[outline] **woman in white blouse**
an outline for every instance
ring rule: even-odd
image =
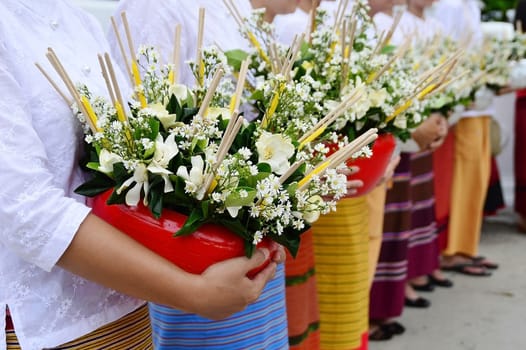
[[[0,349],[9,349],[19,344],[24,349],[38,349],[55,347],[87,334],[140,308],[144,303],[136,298],[155,301],[212,318],[221,318],[244,308],[257,297],[266,283],[273,276],[276,266],[274,262],[252,281],[245,277],[246,272],[263,261],[266,251],[258,251],[252,259],[238,258],[214,265],[201,275],[191,275],[152,253],[92,214],[82,198],[72,192],[84,179],[78,165],[82,133],[71,111],[33,64],[40,62],[48,72],[53,71],[44,57],[48,47],[55,49],[74,81],[86,83],[102,94],[105,86],[97,68],[97,53],[108,51],[105,39],[94,19],[62,0],[2,0],[0,7],[2,18],[0,26],[0,155],[2,188],[0,192],[0,258],[3,263],[0,268],[0,304],[8,307],[11,317],[0,316],[0,329],[6,329],[4,322],[13,323],[19,340],[10,332],[9,345],[0,341]],[[147,316],[143,308],[141,315],[143,338],[134,340],[132,333],[121,336],[127,340],[120,348],[148,348]],[[109,331],[107,335],[115,341],[116,332]],[[71,348],[87,348],[86,343]],[[134,297],[117,293],[114,289]]]
[[[285,290],[284,268],[279,266],[273,279],[269,282],[258,300],[243,311],[223,320],[213,322],[198,315],[185,312],[158,302],[150,303],[150,312],[154,345],[156,349],[183,349],[188,348],[211,349],[281,349],[288,348],[286,311],[285,304]],[[122,0],[117,8],[115,17],[120,17],[121,11],[126,13],[135,47],[143,45],[154,46],[160,51],[161,59],[166,62],[173,54],[175,28],[178,23],[182,25],[181,44],[181,76],[178,81],[192,86],[195,80],[188,68],[187,60],[195,60],[197,54],[198,16],[200,7],[205,9],[203,48],[215,45],[221,50],[241,49],[249,50],[249,42],[241,34],[237,23],[221,0],[162,0],[152,6],[150,0]],[[253,8],[261,8],[265,10],[264,20],[272,22],[277,13],[293,12],[296,8],[297,0],[233,0],[242,17],[249,17]],[[111,30],[108,34],[110,43],[116,43],[115,34]],[[119,58],[118,46],[113,44],[114,55]]]

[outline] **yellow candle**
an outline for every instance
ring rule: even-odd
[[[257,50],[259,54],[266,63],[270,65],[270,61],[268,57],[264,51],[261,45],[258,41],[254,34],[252,32],[248,32],[247,34],[249,40],[256,49]]]
[[[98,119],[95,113],[94,112],[92,107],[87,97],[83,95],[81,97],[81,102],[86,112],[90,122],[93,127],[94,131],[99,131],[101,130],[97,127],[97,123]]]
[[[133,61],[132,64],[132,73],[134,77],[136,87],[138,87],[142,85],[142,83],[138,67],[137,62]],[[147,103],[146,99],[144,95],[140,90],[136,93],[138,94],[138,98],[142,108],[146,108],[147,107]]]
[[[391,120],[395,118],[399,115],[407,110],[412,104],[412,100],[410,100],[408,101],[398,108],[397,108],[393,114],[386,119],[386,123],[390,122]]]
[[[330,165],[330,161],[326,161],[317,167],[312,171],[298,183],[299,189],[300,189],[309,183],[314,176],[322,172]]]
[[[311,142],[321,135],[326,129],[327,127],[328,126],[324,125],[323,126],[319,128],[302,142],[300,144],[298,148],[300,150],[307,144]]]

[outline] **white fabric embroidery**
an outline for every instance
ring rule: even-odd
[[[107,49],[104,37],[95,20],[60,0],[2,0],[0,7],[2,18],[0,25],[0,181],[0,258],[3,263],[0,269],[0,308],[8,303],[22,348],[31,350],[55,346],[78,337],[126,314],[143,303],[82,279],[54,266],[71,241],[80,224],[89,212],[83,198],[74,194],[73,190],[85,180],[77,165],[82,142],[79,124],[68,107],[33,64],[38,61],[49,72],[53,72],[45,57],[47,47],[54,48],[74,80],[96,84],[101,94],[105,85],[95,69],[98,65],[96,54]],[[0,349],[5,349],[5,342],[0,342]]]

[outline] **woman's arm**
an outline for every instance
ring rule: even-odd
[[[246,277],[248,271],[262,264],[269,253],[265,250],[258,250],[250,260],[245,257],[231,259],[211,266],[201,276],[188,273],[147,249],[91,213],[83,222],[71,243],[59,260],[58,265],[78,275],[126,294],[204,316],[213,319],[220,319],[243,309],[250,303],[255,301],[268,281],[273,277],[277,263],[272,263],[252,280]]]

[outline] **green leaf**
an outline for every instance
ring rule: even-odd
[[[256,90],[250,97],[249,99],[251,100],[258,101],[263,101],[264,99],[264,92],[261,90]]]
[[[204,218],[203,219],[203,214],[201,208],[202,207],[197,207],[192,210],[192,211],[188,217],[188,218],[182,228],[178,230],[175,234],[175,236],[179,236],[188,235],[196,231],[200,226],[206,222]]]
[[[234,71],[238,72],[240,71],[242,62],[249,56],[247,52],[244,51],[239,49],[234,49],[236,50],[230,50],[225,52],[225,56],[227,57],[228,66],[229,64],[234,70]]]
[[[121,204],[125,204],[125,199],[126,191],[121,192],[121,194],[117,194],[116,190],[115,192],[114,190],[109,198],[108,197],[107,203],[108,205]]]
[[[91,169],[89,170],[99,171],[100,163],[98,162],[89,162],[84,166],[89,169]]]
[[[249,187],[239,187],[237,192],[234,192],[229,195],[225,200],[225,207],[247,206],[253,203],[256,197],[257,193],[258,192],[254,189]],[[241,197],[239,193],[240,190],[244,190],[248,193],[246,197]]]
[[[253,243],[254,242],[246,241],[244,243],[245,253],[246,257],[251,258],[254,252],[256,247]]]
[[[163,207],[164,182],[162,176],[157,175],[153,175],[150,181],[150,190],[148,194],[148,206],[154,217],[158,219],[161,216]]]
[[[397,46],[393,45],[388,45],[384,46],[380,52],[382,53],[380,54],[390,54],[394,52],[397,48]]]
[[[76,188],[74,192],[80,195],[89,197],[93,197],[106,191],[114,187],[116,183],[110,178],[102,173],[94,173],[94,177],[88,181]]]
[[[175,120],[180,121],[179,116],[182,116],[182,107],[177,99],[175,95],[172,94],[166,107],[167,110],[169,114],[174,114],[177,116]]]
[[[149,126],[151,131],[149,135],[148,134],[148,138],[152,140],[156,140],[158,133],[159,135],[160,126],[160,122],[159,120],[154,118],[150,118],[148,121]]]
[[[115,187],[119,187],[131,176],[130,174],[122,162],[118,162],[120,163],[115,163],[113,166],[113,174],[115,181]]]
[[[259,172],[267,173],[271,173],[272,171],[271,166],[267,163],[260,163],[257,165]]]

